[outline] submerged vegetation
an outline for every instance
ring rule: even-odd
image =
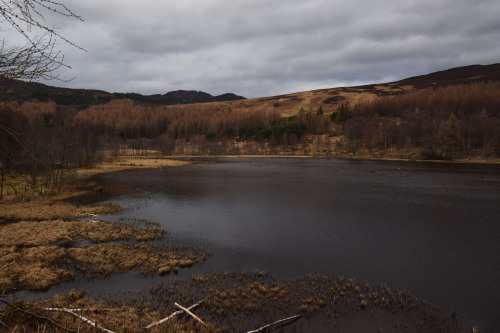
[[[102,197],[102,189],[81,176],[67,175],[76,178],[64,187],[61,193],[44,194],[29,187],[14,191],[6,191],[6,197],[0,203],[0,294],[8,293],[18,290],[45,290],[58,283],[75,279],[78,272],[89,278],[97,278],[134,269],[144,274],[167,274],[204,261],[209,254],[203,249],[174,247],[154,244],[155,240],[163,238],[166,232],[158,223],[146,220],[109,222],[95,219],[98,215],[116,212],[120,207],[109,204],[93,204]],[[87,174],[98,172],[99,168],[93,171],[88,169]],[[74,220],[85,217],[94,219],[90,220]]]
[[[455,320],[421,300],[415,298],[403,291],[393,290],[383,285],[373,285],[340,276],[335,278],[331,277],[310,275],[293,280],[280,281],[266,272],[225,272],[212,275],[195,277],[190,281],[180,281],[173,285],[162,284],[151,290],[152,304],[167,304],[161,311],[168,311],[169,299],[179,299],[183,302],[189,304],[198,299],[205,299],[204,304],[196,312],[203,318],[226,331],[234,332],[247,331],[251,329],[276,320],[294,315],[303,315],[305,319],[293,324],[293,329],[300,332],[331,331],[344,331],[349,328],[349,320],[355,318],[365,324],[363,331],[383,330],[388,331],[419,327],[424,331],[435,331],[438,327],[444,331],[457,331],[457,324]]]
[[[382,285],[372,285],[359,281],[342,277],[308,276],[294,280],[280,281],[264,272],[242,272],[221,273],[195,277],[190,280],[176,280],[168,284],[161,284],[150,290],[150,295],[128,302],[96,300],[86,297],[84,292],[72,291],[66,295],[59,295],[47,300],[35,303],[24,302],[4,303],[1,330],[15,327],[19,330],[37,331],[43,328],[47,331],[68,330],[83,332],[92,331],[91,323],[97,323],[103,330],[135,332],[171,331],[176,332],[247,332],[277,321],[281,318],[294,318],[288,323],[295,332],[315,332],[319,331],[340,332],[352,329],[352,320],[356,320],[358,329],[364,331],[392,331],[455,332],[460,331],[456,319],[406,292],[391,289]],[[167,321],[160,321],[174,313],[176,302],[186,305],[198,302],[198,306],[193,311],[203,324],[184,314]],[[68,320],[72,310],[89,321]]]
[[[0,289],[2,293],[18,290],[45,290],[58,283],[74,279],[76,272],[81,272],[88,278],[97,278],[138,268],[142,274],[167,274],[203,261],[209,255],[205,250],[194,248],[181,248],[151,244],[149,241],[161,238],[165,232],[160,226],[137,227],[121,223],[97,221],[72,221],[56,220],[54,221],[26,221],[7,223],[0,226],[1,235],[0,260]],[[79,245],[85,240],[91,242],[84,246]],[[134,243],[115,243],[126,240]]]

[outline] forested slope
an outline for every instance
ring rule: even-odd
[[[250,154],[328,156],[358,158],[446,159],[498,159],[500,155],[500,64],[486,66],[470,66],[384,84],[378,84],[355,87],[326,89],[272,97],[192,104],[159,105],[126,99],[114,99],[82,108],[80,104],[65,104],[35,99],[3,102],[0,107],[0,149],[2,182],[11,172],[30,175],[32,185],[42,180],[48,188],[59,183],[66,168],[88,166],[100,160],[133,150],[139,154],[189,155]],[[97,97],[107,95],[98,91],[91,91]]]

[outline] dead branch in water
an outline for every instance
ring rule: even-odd
[[[99,325],[95,322],[75,312],[82,312],[87,310],[79,308],[72,309],[66,308],[41,308],[41,310],[49,312],[62,312],[67,313],[79,319],[97,330],[106,333],[116,333],[108,329]],[[190,311],[190,310],[200,305],[204,301],[202,300],[186,308],[176,303],[173,304],[182,311],[176,311],[167,317],[152,323],[144,327],[144,331],[148,330],[154,327],[162,324],[168,321],[174,317],[184,312],[186,313],[203,325],[206,326],[208,325],[199,318]],[[291,324],[298,320],[303,315],[297,315],[279,320],[261,327],[255,330],[249,331],[246,333],[254,333],[263,332],[277,325],[281,325],[283,327]],[[47,321],[55,328],[63,329],[69,332],[76,332],[74,331],[63,327],[48,317],[40,316],[28,311],[15,306],[4,301],[0,300],[3,303],[13,308],[29,315],[31,315],[39,319]]]
[[[202,324],[206,326],[206,325],[200,318],[195,315],[189,310],[188,309],[183,307],[177,303],[174,303],[174,305],[180,309],[188,314]]]
[[[114,332],[103,327],[92,321],[91,320],[76,313],[73,311],[79,311],[82,309],[76,309],[56,308],[43,308],[43,310],[47,311],[51,311],[64,312],[70,314],[75,317],[79,319],[100,331],[107,333],[114,333]]]
[[[30,316],[32,316],[40,320],[49,322],[54,328],[54,329],[58,328],[72,333],[77,333],[76,331],[66,328],[60,325],[59,324],[48,317],[38,315],[30,311],[21,308],[13,304],[11,304],[3,300],[0,300],[0,302],[17,311],[19,311]]]
[[[56,308],[44,308],[41,310],[48,311],[65,312],[79,319],[93,327],[103,332],[108,333],[114,333],[114,332],[103,327],[92,321],[91,320],[74,312],[86,311],[83,309],[78,309]],[[147,330],[151,328],[162,324],[179,314],[184,312],[188,314],[197,320],[204,325],[207,325],[203,321],[193,314],[190,310],[200,305],[203,301],[203,300],[189,307],[190,308],[185,308],[176,303],[175,302],[175,306],[181,309],[183,311],[177,311],[173,313],[169,316],[156,322],[154,322],[144,327],[144,330]]]
[[[173,313],[167,317],[160,320],[156,322],[154,322],[143,328],[146,330],[150,329],[151,328],[162,324],[166,322],[176,316],[185,312],[182,310],[180,310]],[[202,303],[203,301],[203,300],[187,308],[187,310],[190,310],[196,307]]]
[[[255,330],[253,330],[246,333],[254,333],[263,332],[273,326],[280,324],[283,326],[291,324],[303,316],[301,315],[296,315],[294,316],[279,320],[270,324],[264,326]],[[287,321],[291,321],[290,322],[284,325],[282,323]]]

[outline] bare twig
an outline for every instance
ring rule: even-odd
[[[65,312],[67,311],[62,311],[64,310],[61,308],[42,308],[43,311],[48,311],[61,312]],[[65,310],[69,311],[74,312],[79,312],[84,311],[83,309],[63,309]]]
[[[268,329],[275,325],[282,324],[283,326],[288,325],[294,322],[303,316],[301,315],[296,315],[294,316],[279,320],[270,324],[264,326],[255,330],[253,330],[246,333],[254,333],[263,332]],[[286,324],[284,325],[281,323],[287,322],[285,321],[290,321]]]
[[[51,311],[64,312],[70,314],[75,317],[79,319],[100,331],[107,333],[114,333],[114,332],[103,327],[94,322],[89,319],[78,314],[73,311],[75,310],[79,310],[81,309],[76,309],[56,308],[44,308],[45,311]]]
[[[0,0],[0,31],[5,30],[1,27],[5,24],[11,27],[17,34],[17,40],[23,40],[25,44],[17,45],[10,45],[4,38],[0,43],[0,78],[10,80],[20,79],[30,81],[41,79],[69,81],[60,79],[56,72],[60,67],[72,68],[64,63],[64,55],[56,49],[58,40],[62,40],[63,42],[83,51],[85,50],[59,33],[57,29],[45,22],[49,13],[83,22],[83,19],[63,4],[53,0]],[[7,84],[6,92],[10,84]]]
[[[97,309],[87,309],[75,308],[69,309],[67,308],[65,309],[74,312],[104,312],[102,311],[114,312],[123,311],[120,309],[103,308]],[[42,308],[42,310],[47,311],[57,311],[61,312],[60,309],[62,308]]]
[[[1,267],[0,269],[2,269],[2,270],[6,268],[16,262],[15,261],[14,259],[13,261]]]
[[[21,312],[42,320],[47,321],[55,328],[59,328],[66,331],[74,333],[76,333],[76,331],[66,328],[60,325],[48,317],[38,315],[31,312],[18,307],[3,300],[0,300],[0,302],[1,302],[12,308]]]
[[[200,318],[195,315],[189,310],[188,309],[183,307],[177,303],[174,303],[174,305],[180,309],[188,314],[199,322],[203,325],[206,325]]]
[[[173,313],[167,317],[160,320],[156,322],[154,322],[143,328],[146,330],[147,330],[151,328],[162,324],[168,321],[174,317],[185,312],[182,310],[180,310]],[[203,300],[187,308],[187,310],[190,310],[196,307],[202,303],[203,301]]]
[[[0,326],[2,326],[9,331],[12,331],[12,329],[11,329],[5,324],[0,320]]]

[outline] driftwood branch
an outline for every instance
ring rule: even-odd
[[[185,312],[182,310],[180,310],[173,313],[167,317],[160,320],[156,322],[154,322],[143,328],[146,330],[150,329],[151,328],[162,324],[168,321],[174,317]],[[187,310],[190,310],[196,307],[202,303],[203,301],[203,300],[187,308]]]
[[[188,314],[199,322],[203,325],[206,325],[200,318],[195,315],[189,310],[188,309],[183,307],[177,303],[174,303],[174,305],[180,309]]]
[[[70,314],[75,317],[88,324],[98,330],[107,333],[114,333],[114,332],[103,327],[94,322],[89,319],[78,314],[73,311],[75,310],[79,310],[81,309],[76,309],[56,308],[44,308],[43,310],[47,311],[51,311],[64,312]]]
[[[13,261],[1,267],[2,270],[15,263],[15,260],[13,260]]]
[[[254,333],[263,332],[273,326],[280,324],[284,326],[287,325],[291,324],[303,316],[301,315],[296,315],[294,316],[279,320],[270,324],[264,326],[255,330],[253,330],[246,333]],[[287,321],[290,321],[286,324],[282,324]]]
[[[16,310],[34,317],[44,321],[48,321],[54,328],[54,329],[58,328],[69,332],[76,333],[78,333],[76,331],[68,329],[60,325],[54,321],[50,318],[43,316],[38,315],[32,312],[18,307],[3,300],[0,300],[0,302]]]
[[[61,308],[43,308],[41,309],[45,311],[62,312],[66,312],[69,311],[74,312],[78,312],[85,311],[82,309],[70,309],[64,308],[65,311]]]

